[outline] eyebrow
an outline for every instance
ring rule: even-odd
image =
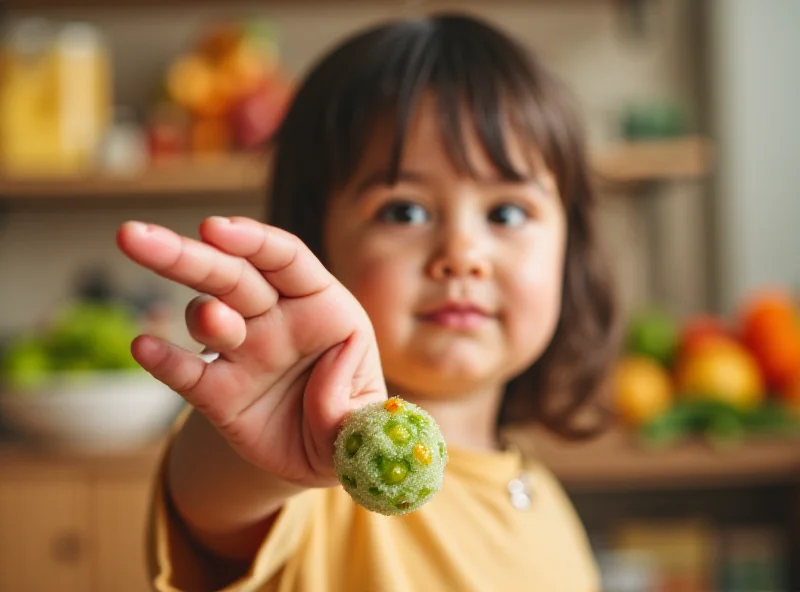
[[[378,187],[390,186],[391,176],[389,170],[378,170],[369,175],[356,186],[356,196],[360,196],[373,188]],[[397,172],[395,183],[401,182],[416,183],[422,184],[426,182],[427,178],[424,174],[401,170]]]
[[[386,187],[391,185],[391,179],[390,171],[386,170],[379,170],[370,174],[357,185],[355,189],[355,195],[356,199],[376,187]],[[478,182],[487,185],[491,185],[498,186],[518,183],[521,184],[532,184],[549,193],[541,181],[539,175],[532,175],[517,181],[502,178],[498,179],[479,179]],[[405,182],[410,183],[424,184],[429,181],[429,177],[421,173],[405,170],[398,170],[395,181],[397,183]]]

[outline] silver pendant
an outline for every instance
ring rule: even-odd
[[[516,509],[523,511],[530,509],[532,502],[533,490],[532,475],[527,471],[522,470],[519,475],[508,483],[508,490],[511,503]]]

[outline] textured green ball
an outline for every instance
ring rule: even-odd
[[[344,421],[335,443],[334,464],[338,477],[344,488],[355,501],[367,509],[386,515],[399,515],[414,511],[429,501],[441,486],[448,457],[445,443],[439,428],[431,416],[419,407],[395,397],[383,402],[373,403],[352,412]]]

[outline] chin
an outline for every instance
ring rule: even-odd
[[[493,363],[485,356],[446,355],[430,356],[421,355],[414,358],[403,365],[402,379],[396,382],[413,390],[421,393],[449,395],[473,391],[488,384],[501,381],[498,365]]]

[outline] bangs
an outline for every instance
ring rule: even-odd
[[[472,126],[484,150],[500,177],[510,181],[522,181],[536,176],[543,165],[552,172],[564,199],[571,193],[562,185],[569,177],[563,154],[570,152],[561,139],[571,137],[555,123],[563,120],[563,97],[552,96],[558,86],[539,66],[533,67],[527,54],[507,38],[466,18],[452,16],[404,22],[374,31],[345,46],[334,59],[349,71],[327,87],[324,144],[330,186],[340,189],[351,179],[377,126],[389,125],[393,141],[388,170],[392,184],[400,171],[409,125],[424,94],[435,96],[440,134],[454,166],[463,174],[476,177],[475,169],[467,156],[463,135],[466,124]],[[526,168],[515,167],[508,150],[514,141],[522,147]]]
[[[387,167],[392,184],[399,176],[411,124],[423,100],[434,99],[438,129],[452,164],[460,173],[476,178],[476,169],[465,146],[465,131],[476,136],[498,177],[510,181],[529,180],[545,167],[554,178],[567,215],[567,239],[560,320],[553,339],[540,359],[507,386],[503,398],[499,424],[534,421],[563,436],[576,437],[572,419],[601,392],[618,349],[618,317],[612,278],[604,255],[596,242],[592,216],[595,200],[578,113],[561,81],[540,63],[537,57],[488,24],[462,15],[444,15],[390,22],[359,33],[340,44],[313,66],[297,91],[272,143],[266,217],[269,223],[295,234],[325,265],[330,197],[350,183],[379,131],[390,139]],[[522,162],[511,158],[511,148],[521,148]],[[570,403],[562,414],[564,396]]]

